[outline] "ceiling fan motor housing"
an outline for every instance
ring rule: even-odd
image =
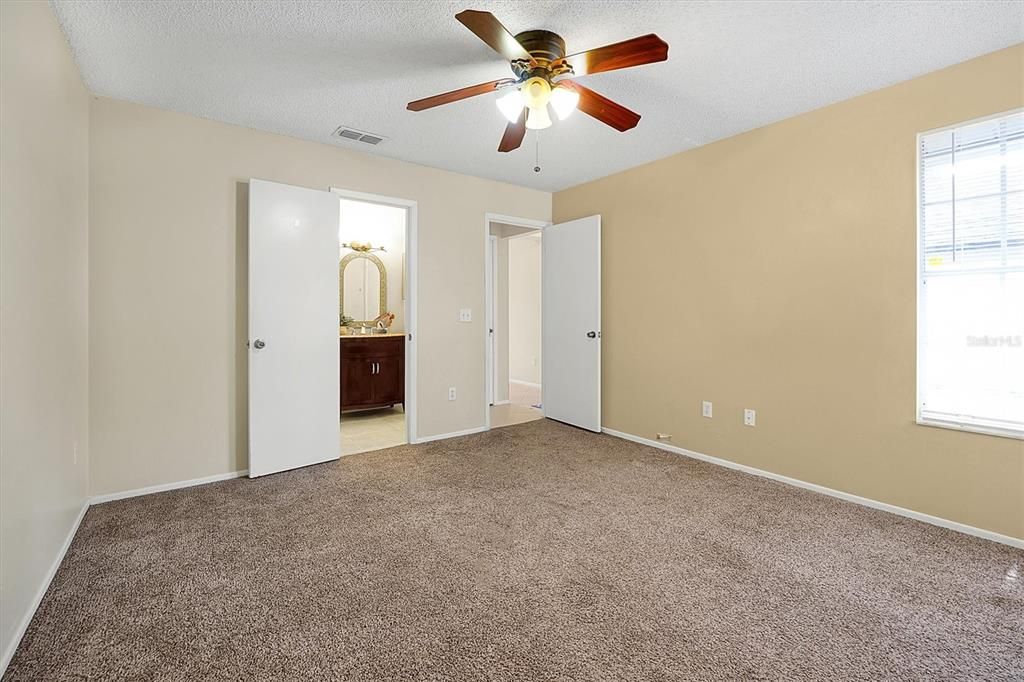
[[[562,37],[555,33],[544,30],[532,30],[518,33],[514,39],[531,55],[537,64],[531,68],[530,64],[525,60],[512,60],[512,68],[519,79],[524,79],[537,76],[548,79],[570,70],[568,66],[561,67],[556,71],[551,70],[551,64],[565,56],[565,43]]]

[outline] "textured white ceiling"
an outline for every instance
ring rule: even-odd
[[[230,2],[53,0],[53,4],[90,91],[102,95],[474,175],[554,191],[773,122],[1024,41],[1024,1],[814,2],[621,2],[605,1],[547,2],[462,0],[458,2],[307,2],[237,1]],[[539,134],[542,173],[533,173],[536,133],[530,132],[521,150],[504,155],[495,151],[505,123],[489,95],[417,113],[404,109],[409,100],[510,75],[509,65],[453,18],[463,8],[491,10],[513,33],[540,27],[562,34],[571,53],[656,31],[670,46],[668,62],[580,78],[580,82],[644,115],[637,129],[622,134],[580,113]],[[390,138],[377,147],[330,137],[341,124]]]

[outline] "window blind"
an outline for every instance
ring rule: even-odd
[[[919,262],[920,281],[918,305],[918,416],[918,420],[1024,437],[1024,110],[919,136]]]

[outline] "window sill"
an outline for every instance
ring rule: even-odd
[[[1010,429],[958,422],[946,421],[934,419],[918,418],[916,421],[917,425],[936,428],[942,428],[957,431],[974,433],[1020,440],[1024,440],[1024,431]]]

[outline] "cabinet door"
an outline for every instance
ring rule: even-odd
[[[375,360],[367,358],[351,358],[341,361],[341,390],[342,408],[373,404],[374,400],[373,395],[376,376],[372,373]]]
[[[395,356],[376,358],[377,370],[373,378],[373,400],[377,403],[403,403],[404,376],[403,359]]]

